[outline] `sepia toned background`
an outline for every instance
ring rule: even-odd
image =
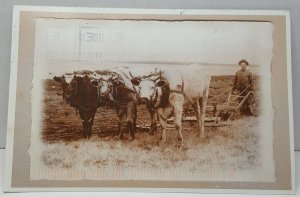
[[[286,45],[285,40],[286,36],[285,27],[285,17],[265,17],[257,16],[253,17],[239,16],[239,19],[247,20],[270,21],[281,27],[276,29],[274,35],[276,56],[274,58],[274,63],[272,69],[274,71],[273,78],[273,101],[275,105],[275,147],[274,152],[276,152],[275,157],[277,167],[276,176],[279,180],[275,183],[250,183],[244,182],[237,185],[233,183],[219,183],[191,182],[187,184],[162,182],[158,183],[160,187],[174,187],[178,188],[187,187],[194,188],[192,187],[215,188],[230,188],[283,189],[289,190],[291,186],[290,178],[291,174],[289,151],[289,147],[288,118],[289,120],[287,101],[287,84],[282,85],[282,83],[287,81],[286,74],[286,66],[281,66],[286,64]],[[16,151],[14,155],[13,178],[13,187],[49,187],[58,186],[56,181],[45,181],[41,182],[29,181],[29,164],[28,157],[24,157],[27,153],[27,148],[29,144],[30,133],[22,131],[30,129],[30,106],[28,106],[30,99],[30,81],[32,77],[31,69],[33,65],[33,51],[34,27],[33,18],[41,15],[43,13],[36,13],[32,14],[28,13],[21,16],[20,37],[21,44],[19,48],[19,66],[17,88],[18,86],[17,99],[16,127],[15,131],[16,135],[14,146]],[[157,182],[146,182],[136,181],[126,182],[102,182],[101,185],[97,182],[93,181],[80,181],[71,183],[65,182],[59,182],[59,186],[111,186],[120,187],[134,184],[138,187],[158,187]],[[234,16],[220,16],[215,19],[234,20]],[[281,88],[280,94],[278,90],[278,85],[275,84],[276,81],[281,83]],[[201,19],[212,19],[214,16],[202,16]],[[57,16],[60,14],[52,13],[52,16]],[[84,18],[84,15],[79,16]]]

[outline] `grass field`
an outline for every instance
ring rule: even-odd
[[[245,169],[254,168],[258,165],[260,160],[259,149],[259,134],[255,132],[256,118],[252,117],[238,120],[232,122],[232,126],[227,128],[226,127],[215,129],[208,129],[206,134],[207,138],[201,141],[197,136],[195,130],[183,129],[183,135],[185,138],[186,149],[183,150],[176,147],[176,136],[171,129],[168,133],[168,140],[166,144],[162,145],[159,143],[160,139],[159,135],[151,136],[147,133],[139,132],[136,135],[136,139],[133,143],[126,140],[117,140],[110,136],[104,137],[95,136],[88,140],[82,139],[67,142],[65,141],[59,141],[55,143],[46,143],[44,147],[43,156],[43,161],[45,165],[51,168],[81,169],[84,167],[89,169],[98,168],[103,168],[111,166],[122,167],[129,169],[152,168],[167,169],[171,167],[188,169],[192,171],[201,168],[205,168],[209,166],[214,168],[227,167],[231,167],[235,169]]]
[[[260,134],[257,128],[259,117],[236,117],[236,119],[230,122],[230,126],[215,128],[206,128],[206,138],[200,140],[197,136],[197,126],[193,123],[183,122],[183,136],[185,145],[184,149],[177,149],[177,134],[174,129],[167,130],[167,144],[160,144],[160,131],[152,137],[148,132],[139,130],[136,134],[136,139],[132,142],[128,142],[128,133],[125,133],[124,140],[116,140],[117,131],[117,127],[114,110],[107,107],[99,108],[95,118],[93,129],[93,137],[88,140],[81,138],[81,122],[79,116],[76,116],[75,109],[67,105],[60,95],[56,94],[60,90],[59,85],[52,80],[47,80],[45,88],[46,92],[44,102],[45,106],[43,116],[43,135],[44,143],[42,159],[44,165],[51,169],[80,169],[83,167],[87,169],[102,168],[111,166],[122,167],[128,169],[140,169],[144,168],[153,169],[183,168],[191,171],[206,167],[221,168],[228,167],[236,169],[249,169],[256,168],[260,163]],[[230,91],[233,78],[233,76],[212,77],[209,99],[223,92]],[[149,122],[149,116],[145,106],[139,106],[138,111],[138,124],[144,124]],[[227,94],[218,98],[217,102],[222,102],[227,99]],[[257,99],[259,99],[259,88],[256,81]]]

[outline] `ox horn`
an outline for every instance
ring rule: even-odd
[[[119,78],[119,75],[116,73],[112,73],[113,75],[114,76],[110,77],[110,80],[115,80]]]
[[[98,79],[97,73],[95,72],[91,73],[89,73],[88,76],[93,79]]]
[[[132,74],[130,70],[129,69],[129,73],[132,78],[135,78]]]
[[[156,77],[157,76],[154,80],[155,81],[159,81],[157,80],[161,79],[161,71],[158,73],[156,73]]]
[[[134,77],[131,72],[130,70],[129,72],[130,76],[132,77],[131,81],[134,80],[135,81],[136,80],[140,81],[142,77],[143,78],[145,76],[141,77],[140,76]]]
[[[153,80],[155,81],[159,81],[157,80],[161,79],[160,75],[159,75]]]

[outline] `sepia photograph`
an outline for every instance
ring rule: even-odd
[[[185,180],[274,181],[274,166],[272,134],[272,101],[268,88],[271,82],[270,67],[273,53],[272,24],[267,22],[236,22],[202,21],[193,22],[127,21],[37,19],[36,24],[35,63],[34,67],[32,96],[33,112],[31,150],[31,179],[73,179],[106,179]]]
[[[289,58],[288,49],[279,53],[278,32],[286,32],[285,28],[277,24],[272,12],[259,15],[255,13],[236,15],[224,14],[224,20],[220,20],[218,14],[212,15],[186,13],[164,15],[164,11],[157,11],[162,15],[141,14],[135,10],[129,10],[133,15],[124,15],[123,11],[111,14],[105,10],[97,14],[88,9],[84,12],[72,15],[67,8],[66,12],[49,7],[49,12],[20,12],[20,18],[19,43],[31,43],[29,48],[19,48],[19,57],[27,53],[30,58],[23,58],[25,63],[17,63],[21,69],[18,73],[17,88],[27,90],[24,102],[21,93],[17,94],[17,101],[27,108],[19,108],[15,119],[22,122],[15,127],[15,136],[22,135],[28,140],[23,141],[20,137],[13,143],[24,147],[22,152],[26,157],[26,174],[15,174],[21,170],[15,159],[12,165],[12,185],[32,184],[32,188],[60,190],[60,187],[67,188],[82,182],[82,187],[108,188],[112,187],[131,188],[157,188],[159,183],[164,188],[208,189],[213,192],[214,188],[240,190],[282,190],[289,193],[293,187],[293,158],[291,154],[291,123],[288,115],[278,121],[278,114],[289,114],[291,106],[287,98],[281,103],[274,99],[280,92],[274,91],[274,85],[278,72],[277,65],[289,72],[288,59],[285,65],[278,64],[278,57]],[[26,67],[29,71],[22,82],[20,74]],[[287,14],[278,12],[279,16],[286,20]],[[29,114],[22,120],[18,119],[22,113]],[[285,130],[280,130],[278,124],[283,125]],[[288,35],[283,35],[289,45]],[[20,149],[13,157],[19,157]],[[280,153],[286,152],[286,160]],[[289,86],[290,79],[286,79],[285,83]],[[267,14],[270,20],[262,19]],[[285,159],[284,165],[277,165]]]

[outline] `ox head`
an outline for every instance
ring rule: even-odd
[[[67,100],[68,101],[70,94],[70,87],[71,89],[70,85],[73,80],[74,76],[74,74],[72,73],[67,73],[61,76],[54,76],[53,78],[55,81],[60,83],[61,85],[62,90],[62,94],[63,98]]]
[[[108,73],[101,71],[97,71],[92,74],[92,78],[90,83],[95,87],[99,88],[99,91],[100,97],[111,97],[112,92],[113,88],[113,84],[118,81],[119,77],[119,75],[115,73]]]
[[[87,88],[87,84],[90,82],[90,78],[89,76],[90,74],[83,72],[76,71],[73,73],[68,73],[58,77],[59,76],[56,76],[53,78],[55,81],[60,83],[62,88],[63,93],[62,94],[63,97],[66,101],[68,103],[72,102],[75,98],[74,98],[78,93]]]
[[[140,77],[134,77],[130,74],[132,77],[131,82],[133,85],[138,87],[137,92],[139,96],[139,101],[142,103],[148,103],[155,104],[159,102],[160,98],[162,95],[162,89],[168,84],[167,80],[163,79],[162,78],[160,73],[156,73],[152,74]]]
[[[81,89],[84,89],[86,87],[85,80],[88,80],[88,76],[87,75],[79,74],[74,74],[73,78],[70,83],[65,92],[65,97],[66,99],[70,99],[82,91]]]

